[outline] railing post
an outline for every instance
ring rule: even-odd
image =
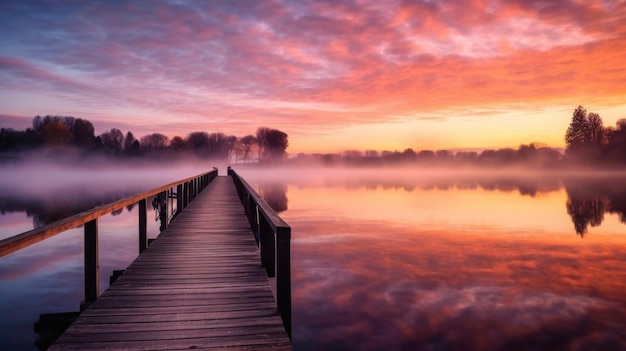
[[[180,214],[182,212],[183,206],[183,187],[180,183],[178,186],[177,184],[176,198],[177,204],[176,215]]]
[[[259,218],[260,251],[261,259],[262,266],[265,267],[266,271],[268,277],[275,277],[275,246],[274,233],[272,229],[263,216],[261,215]]]
[[[259,216],[259,212],[257,204],[253,201],[251,201],[251,210],[252,215],[249,218],[252,230],[253,230],[257,244],[257,246],[260,246],[260,231]]]
[[[277,227],[276,232],[276,278],[277,300],[277,306],[282,318],[286,331],[291,339],[291,281],[290,258],[290,250],[291,228]]]
[[[165,230],[167,226],[167,191],[166,191],[159,194],[159,198],[160,206],[159,210],[160,216],[159,214],[160,220],[160,230],[161,232]],[[161,199],[163,199],[162,203]]]
[[[84,224],[84,275],[85,303],[89,303],[94,301],[98,298],[99,272],[98,247],[98,236],[97,219],[94,219]]]
[[[186,208],[189,202],[189,191],[188,184],[186,181],[183,185],[183,208]]]
[[[138,217],[139,233],[139,253],[143,252],[147,247],[148,240],[147,239],[147,218],[146,199],[144,199],[139,201]]]

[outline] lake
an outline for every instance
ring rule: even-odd
[[[235,166],[292,228],[292,273],[293,345],[298,350],[626,350],[626,187],[624,175],[589,176],[510,172],[487,173],[478,172],[365,169],[313,169],[262,171]],[[65,233],[0,259],[1,349],[35,349],[32,325],[42,313],[77,310],[82,297],[82,228]],[[107,287],[110,271],[127,267],[137,253],[137,216],[135,208],[114,216],[108,215],[100,220],[100,248],[101,290]],[[1,218],[2,234],[32,225],[35,213],[5,212]],[[152,237],[158,230],[158,224],[150,219]]]

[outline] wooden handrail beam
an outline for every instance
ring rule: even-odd
[[[247,216],[260,246],[262,264],[266,269],[268,277],[276,277],[277,301],[277,306],[289,337],[291,338],[291,288],[290,253],[291,228],[259,195],[247,182],[232,169],[228,166],[228,175],[232,177],[236,187],[239,198],[243,205]]]

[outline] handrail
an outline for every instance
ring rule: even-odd
[[[287,333],[291,339],[291,285],[290,252],[291,228],[258,194],[249,184],[230,167],[228,167],[228,175],[232,177],[236,187],[239,198],[243,206],[260,248],[261,262],[267,273],[268,277],[276,277],[277,306]]]
[[[140,203],[140,212],[142,207],[145,209],[145,199],[149,197],[169,191],[172,188],[177,187],[177,214],[181,211],[193,197],[217,176],[217,169],[212,169],[214,170],[181,180],[138,194],[93,208],[26,232],[1,240],[0,241],[0,257],[4,256],[32,245],[62,232],[92,221],[113,211],[121,209],[131,204]],[[140,224],[141,227],[141,215],[145,217],[145,213],[140,213]],[[161,227],[163,230],[164,226],[162,223]]]

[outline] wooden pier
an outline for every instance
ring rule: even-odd
[[[48,350],[160,350],[219,349],[226,348],[252,350],[288,350],[292,348],[286,328],[290,332],[290,322],[284,326],[268,281],[267,268],[262,268],[259,249],[251,228],[251,221],[247,218],[231,177],[217,177],[201,192],[137,258],[113,284],[86,309]]]

